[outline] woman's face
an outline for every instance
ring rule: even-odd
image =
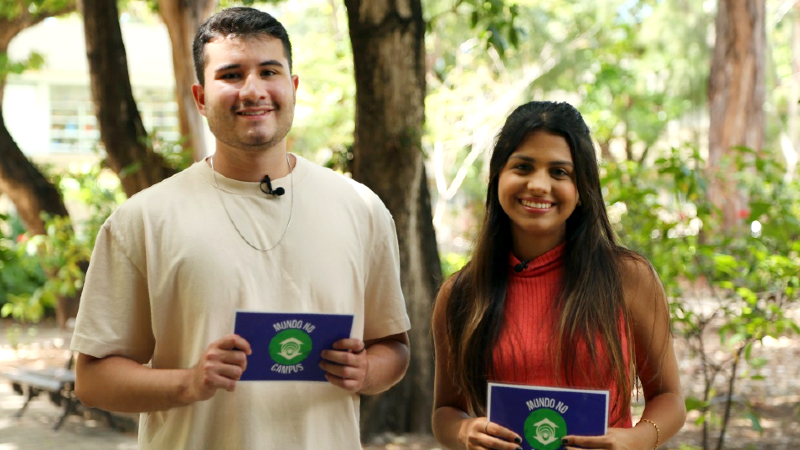
[[[566,222],[575,209],[579,199],[575,178],[575,168],[568,143],[563,137],[544,131],[536,131],[528,134],[522,142],[510,156],[501,170],[498,183],[498,193],[500,205],[510,219],[513,239],[516,246],[525,242],[536,242],[536,247],[542,246],[553,248],[565,240]]]

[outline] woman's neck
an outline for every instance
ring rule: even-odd
[[[512,251],[515,257],[521,261],[527,262],[531,261],[548,252],[554,249],[566,241],[563,233],[556,236],[534,236],[524,233],[516,233],[512,231]]]

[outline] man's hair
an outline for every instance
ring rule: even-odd
[[[283,25],[270,14],[253,8],[245,7],[232,7],[221,11],[209,18],[200,26],[193,42],[193,56],[196,76],[199,83],[204,86],[204,71],[206,63],[205,56],[205,45],[214,38],[231,36],[240,37],[253,37],[268,36],[281,40],[288,63],[290,72],[292,68],[291,46],[288,34]]]

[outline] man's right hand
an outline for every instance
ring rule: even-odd
[[[218,340],[211,343],[198,362],[189,372],[187,395],[189,403],[206,400],[212,397],[218,389],[224,389],[230,392],[234,391],[236,385],[247,365],[247,356],[252,353],[250,345],[245,339],[235,334],[229,334]]]

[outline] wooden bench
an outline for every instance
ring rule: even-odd
[[[47,393],[52,402],[63,409],[62,415],[54,426],[53,430],[58,430],[70,414],[81,414],[82,406],[74,391],[75,373],[72,369],[74,358],[70,357],[66,367],[50,367],[42,369],[31,369],[19,367],[12,368],[0,373],[0,377],[4,377],[11,382],[13,390],[19,394],[26,396],[26,400],[22,407],[15,413],[15,417],[21,417],[32,400],[42,393]],[[112,428],[116,428],[112,415],[106,411],[98,410],[105,416]]]

